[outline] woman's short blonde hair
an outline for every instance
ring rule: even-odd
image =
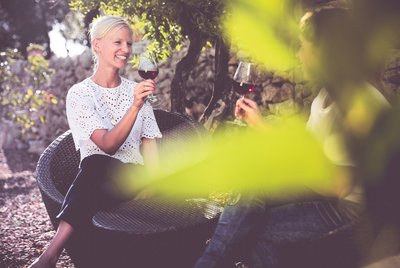
[[[106,34],[115,29],[121,28],[125,27],[129,29],[132,34],[133,34],[133,32],[129,23],[126,19],[123,18],[118,16],[106,15],[107,16],[102,16],[94,20],[90,25],[89,29],[89,33],[90,40],[91,42],[96,39],[102,39]],[[98,60],[96,52],[92,47],[93,58],[94,62],[94,70],[96,70],[98,65]]]
[[[109,15],[105,16],[102,16],[96,19],[91,23],[89,32],[90,40],[92,41],[95,39],[100,39],[104,37],[107,33],[116,28],[120,28],[125,27],[129,28],[132,33],[132,31],[130,25],[127,20],[121,17],[117,16],[114,16]]]

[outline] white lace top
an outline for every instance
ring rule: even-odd
[[[88,156],[95,154],[109,155],[99,148],[90,138],[94,130],[99,129],[112,129],[116,123],[120,120],[130,107],[134,100],[133,90],[137,83],[121,77],[121,83],[118,87],[112,88],[105,88],[96,84],[89,78],[72,86],[68,92],[66,100],[66,109],[69,126],[71,130],[75,145],[77,150],[80,149],[81,160]],[[161,134],[155,119],[153,110],[150,104],[146,102],[140,110],[138,114],[134,125],[129,135],[126,140],[112,157],[116,158],[125,163],[143,164],[143,158],[140,151],[141,138],[160,138]]]

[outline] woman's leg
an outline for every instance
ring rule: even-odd
[[[86,228],[91,225],[92,216],[99,210],[111,203],[115,203],[116,195],[114,197],[109,191],[109,185],[119,168],[123,166],[122,162],[116,159],[103,155],[93,155],[83,159],[79,173],[69,189],[64,200],[60,213],[57,215],[57,219],[66,221],[76,228],[79,229]]]
[[[197,268],[203,268],[222,267],[231,260],[232,254],[241,248],[248,248],[243,246],[244,242],[251,237],[251,233],[256,231],[262,221],[263,215],[265,212],[264,201],[255,197],[251,198],[243,198],[235,205],[225,207],[220,217],[213,235],[202,256],[199,258],[194,267]]]
[[[32,264],[32,267],[54,267],[66,243],[73,233],[73,229],[80,230],[91,226],[91,220],[96,211],[112,203],[116,203],[117,195],[110,192],[107,186],[112,179],[117,169],[124,165],[119,160],[103,155],[93,155],[84,159],[81,163],[81,167],[78,174],[67,193],[60,212],[57,217],[60,221],[59,227],[55,236],[41,256]]]
[[[60,221],[57,231],[54,237],[46,249],[29,267],[32,268],[40,268],[55,267],[57,261],[66,243],[71,236],[73,232],[73,227],[69,223],[64,221]]]

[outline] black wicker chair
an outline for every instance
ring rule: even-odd
[[[189,267],[203,249],[205,240],[211,235],[220,207],[203,203],[181,206],[173,204],[155,198],[128,202],[114,209],[99,212],[93,219],[94,226],[73,237],[66,247],[68,252],[76,266],[83,267]],[[80,155],[75,149],[71,133],[67,131],[49,145],[39,159],[36,172],[38,185],[46,208],[53,226],[57,229],[58,223],[56,217],[61,207],[64,197],[72,182],[77,175]],[[157,140],[161,148],[170,142],[179,141],[189,136],[200,141],[209,137],[203,127],[184,115],[160,110],[154,110],[155,116],[164,138]]]

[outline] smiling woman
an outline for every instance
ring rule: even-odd
[[[99,79],[102,75],[100,70],[108,71],[109,68],[123,69],[127,63],[128,58],[131,54],[132,50],[132,31],[130,28],[123,26],[115,26],[115,28],[107,33],[107,35],[102,36],[100,32],[99,38],[96,37],[92,38],[92,50],[94,53],[95,65],[97,68],[93,80]],[[102,67],[97,65],[102,64]]]

